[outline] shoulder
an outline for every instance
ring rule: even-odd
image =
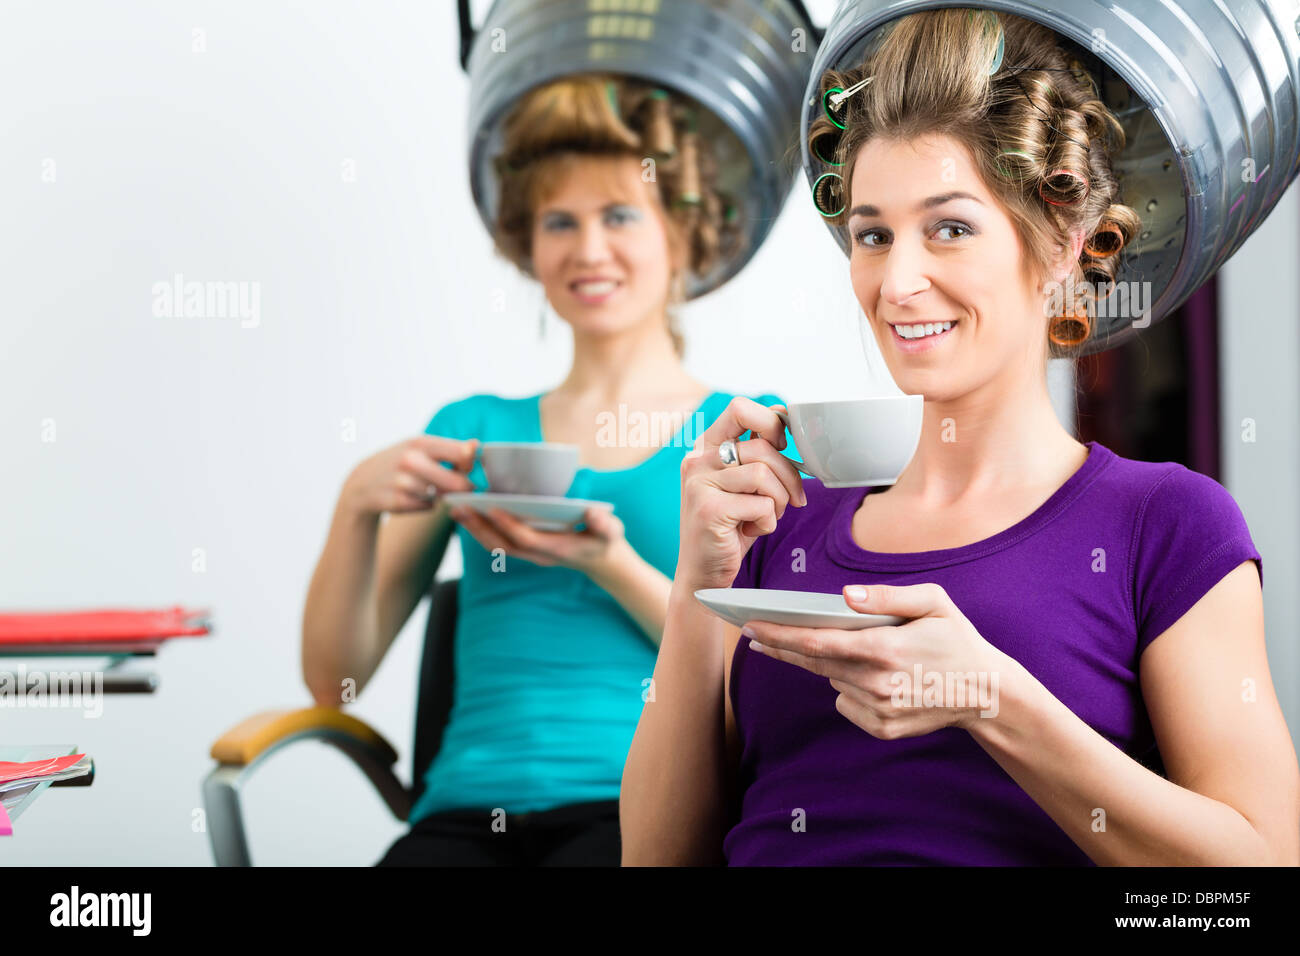
[[[1132,510],[1134,539],[1138,541],[1158,540],[1180,530],[1199,530],[1203,535],[1228,530],[1248,533],[1241,509],[1229,491],[1213,478],[1175,462],[1146,462],[1125,458],[1105,450],[1112,460],[1109,468],[1103,470],[1098,480],[1105,492],[1116,502],[1125,501]]]
[[[1177,620],[1229,572],[1248,560],[1255,562],[1262,582],[1262,560],[1240,507],[1228,490],[1210,477],[1173,462],[1142,462],[1115,456],[1113,466],[1102,473],[1100,491],[1131,512],[1131,602],[1138,629],[1140,652]]]
[[[1157,579],[1165,579],[1176,588],[1185,584],[1208,566],[1219,564],[1229,569],[1247,558],[1259,559],[1245,516],[1230,492],[1214,479],[1176,463],[1162,463],[1159,471],[1149,471],[1149,482],[1136,507],[1133,528],[1133,547],[1137,558],[1138,585]]]
[[[467,438],[479,432],[484,421],[499,419],[506,416],[521,414],[523,409],[535,400],[536,396],[511,398],[489,393],[475,393],[446,402],[434,414],[425,430],[428,434],[438,434],[447,437]]]
[[[1171,520],[1194,517],[1200,524],[1244,521],[1239,505],[1228,490],[1212,478],[1176,463],[1166,463],[1164,470],[1152,474],[1151,486],[1143,498],[1138,520],[1143,524],[1152,525],[1162,518]]]

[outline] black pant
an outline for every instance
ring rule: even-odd
[[[619,866],[622,862],[617,800],[566,805],[545,811],[500,815],[481,809],[445,811],[420,819],[406,834],[396,840],[376,866]],[[504,821],[504,828],[492,829],[495,820]]]

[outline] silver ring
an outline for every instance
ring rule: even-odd
[[[436,496],[438,490],[436,485],[431,483],[426,486],[425,497],[432,501]]]
[[[737,443],[732,439],[727,439],[719,445],[718,453],[720,458],[724,465],[740,464]]]

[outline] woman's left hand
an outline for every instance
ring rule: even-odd
[[[999,683],[1012,679],[1021,665],[986,641],[938,584],[926,583],[908,586],[845,586],[844,595],[847,606],[858,612],[896,615],[908,619],[904,624],[851,630],[787,626],[753,620],[745,626],[764,654],[827,677],[838,692],[835,709],[859,727],[880,740],[913,737],[951,726],[968,729],[981,717],[996,717]],[[855,597],[853,593],[865,590],[866,598]]]
[[[499,508],[493,508],[485,515],[462,505],[449,513],[489,552],[499,547],[509,556],[521,558],[542,566],[564,566],[596,577],[626,544],[623,522],[609,510],[591,507],[584,514],[585,530],[559,532],[541,531]]]

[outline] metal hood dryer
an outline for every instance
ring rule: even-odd
[[[495,0],[476,32],[470,25],[467,0],[460,0],[461,58],[471,82],[469,171],[472,193],[483,222],[491,230],[496,217],[498,192],[493,163],[502,151],[502,123],[526,91],[558,78],[582,74],[610,74],[644,80],[693,104],[700,138],[708,140],[715,160],[717,189],[733,199],[727,215],[741,233],[739,242],[704,275],[688,277],[685,293],[691,299],[721,285],[741,269],[765,239],[786,200],[798,167],[797,138],[800,106],[819,36],[799,1],[790,0]]]
[[[1142,312],[1100,310],[1082,353],[1109,349],[1174,311],[1231,256],[1269,213],[1300,170],[1300,123],[1297,86],[1300,75],[1300,3],[1290,0],[1010,0],[972,4],[909,0],[842,0],[821,40],[803,101],[801,123],[802,162],[819,209],[827,219],[826,185],[836,183],[833,144],[808,146],[811,124],[843,100],[823,103],[823,76],[828,70],[851,71],[865,64],[893,20],[922,10],[955,7],[1015,15],[1051,28],[1067,54],[1090,75],[1098,94],[1122,125],[1127,142],[1114,158],[1120,193],[1115,201],[1131,207],[1141,219],[1140,229],[1122,250],[1112,290],[1144,283],[1147,304]],[[993,84],[1015,82],[998,45],[990,73]],[[827,221],[842,250],[848,253],[847,229]],[[842,183],[830,206],[842,204]]]

